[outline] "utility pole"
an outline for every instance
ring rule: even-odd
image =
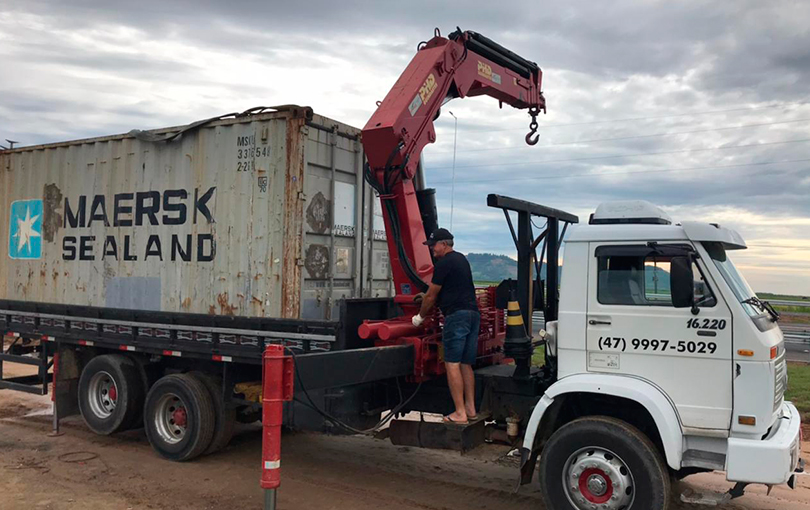
[[[452,233],[453,225],[454,199],[455,173],[456,156],[457,138],[457,126],[458,120],[451,110],[447,112],[454,118],[454,134],[453,157],[452,169],[451,190],[451,207],[450,226],[450,230]]]

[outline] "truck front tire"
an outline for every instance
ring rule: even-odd
[[[175,461],[188,461],[202,454],[211,444],[215,428],[215,414],[212,399],[208,390],[203,382],[191,374],[172,374],[163,377],[156,382],[147,395],[144,413],[144,425],[147,438],[155,451],[164,458]]]
[[[620,420],[608,417],[588,417],[575,420],[563,426],[552,435],[542,451],[539,472],[541,490],[547,508],[559,509],[588,510],[595,508],[610,510],[667,510],[670,505],[670,477],[660,454],[650,439],[636,428]]]
[[[83,368],[79,382],[79,409],[86,424],[95,434],[108,435],[131,428],[138,420],[143,407],[145,391],[141,376],[135,363],[126,356],[114,354],[96,356]]]

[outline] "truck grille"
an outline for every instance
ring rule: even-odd
[[[774,399],[774,411],[782,405],[784,394],[787,388],[787,384],[788,380],[787,376],[786,353],[783,347],[781,355],[775,360],[775,382],[774,386],[775,390]]]

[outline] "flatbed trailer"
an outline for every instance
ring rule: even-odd
[[[264,415],[263,452],[270,452],[263,462],[262,487],[273,490],[278,484],[280,433],[268,433],[267,428],[287,427],[344,434],[374,428],[384,410],[396,410],[395,418],[408,411],[447,412],[449,401],[443,381],[415,382],[415,350],[413,345],[371,346],[357,336],[358,323],[371,317],[382,320],[398,312],[391,298],[360,298],[341,302],[341,321],[231,317],[102,308],[0,300],[0,338],[4,339],[0,362],[0,388],[44,395],[51,391],[54,404],[54,433],[59,433],[60,420],[80,413],[94,432],[108,434],[147,424],[156,417],[149,415],[147,394],[162,378],[191,373],[211,384],[210,407],[216,412],[216,429],[212,434],[218,450],[227,444],[227,439],[216,439],[238,411],[246,422]],[[82,382],[95,359],[112,357],[136,369],[122,372],[122,380],[111,371],[112,387],[118,392],[116,406],[123,406],[123,387],[130,388],[129,406],[138,405],[137,417],[108,428],[93,426],[92,407],[81,402],[103,401],[105,397]],[[391,440],[399,444],[468,450],[484,441],[484,420],[469,427],[450,429],[425,423],[393,420],[390,430]],[[146,433],[157,452],[170,460],[187,460],[215,450],[199,448],[177,455],[153,433]],[[486,379],[511,380],[511,366],[492,366],[478,375]],[[36,374],[6,377],[2,369],[9,363],[37,366]],[[286,360],[284,376],[268,376],[278,357]],[[263,397],[275,392],[283,395],[283,407],[270,403]],[[262,392],[248,396],[239,391],[244,386],[260,387]],[[196,404],[183,398],[189,417],[205,411],[188,409]],[[536,400],[533,388],[523,388],[527,402]],[[492,386],[482,382],[479,398],[492,391]],[[199,433],[191,428],[183,433]]]
[[[206,364],[220,369],[226,379],[245,380],[261,375],[262,357],[268,345],[282,345],[297,355],[297,364],[309,388],[318,389],[331,385],[340,386],[360,383],[410,374],[413,362],[412,348],[374,348],[346,349],[345,324],[337,321],[214,316],[49,304],[0,299],[0,334],[16,339],[0,354],[0,389],[12,389],[34,393],[47,394],[47,387],[41,383],[52,380],[44,370],[34,376],[2,378],[2,363],[20,363],[51,368],[55,354],[61,349],[89,350],[132,353],[146,360],[163,360],[174,358],[175,363]],[[332,382],[316,373],[327,356],[331,360],[339,360],[344,367]],[[384,300],[372,298],[351,300],[349,306],[378,308]],[[385,372],[377,375],[377,367],[394,360],[404,368],[398,370],[388,364]],[[347,375],[360,366],[370,369],[357,378]],[[230,374],[229,367],[239,367],[243,371],[238,376]],[[370,365],[365,360],[373,358],[376,362]]]
[[[350,386],[357,388],[377,387],[377,406],[386,408],[391,391],[379,391],[378,384],[411,374],[413,369],[413,347],[407,346],[356,348],[346,350],[346,322],[211,316],[196,314],[163,313],[0,300],[0,335],[4,340],[0,361],[0,388],[45,395],[51,386],[54,402],[54,426],[57,431],[61,419],[81,412],[87,421],[93,406],[81,408],[80,401],[99,401],[101,409],[95,419],[104,418],[106,401],[108,418],[115,414],[115,405],[138,406],[125,414],[141,415],[147,392],[165,375],[193,372],[214,382],[210,406],[216,410],[218,427],[231,425],[219,422],[236,418],[236,410],[241,411],[247,420],[259,418],[261,407],[260,392],[245,398],[234,390],[240,385],[257,387],[262,381],[266,362],[264,356],[269,346],[281,346],[288,356],[295,355],[296,380],[307,389],[309,399],[325,388]],[[120,379],[109,370],[118,402],[84,387],[85,395],[80,395],[82,376],[93,360],[106,355],[131,366],[134,370],[124,370]],[[295,403],[289,403],[285,425],[298,428],[324,430],[323,420],[304,415],[296,418]],[[10,363],[37,366],[36,374],[13,377],[4,377],[3,365]],[[142,416],[111,426],[88,424],[98,433],[112,433],[140,425]],[[385,299],[357,299],[342,308],[373,309],[385,308]],[[168,455],[172,460],[189,460],[203,451],[180,456]],[[127,400],[120,398],[124,385],[131,392]],[[159,453],[167,456],[160,446],[155,446]],[[222,439],[220,448],[227,444],[227,439]]]

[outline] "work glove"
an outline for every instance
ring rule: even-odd
[[[418,314],[412,317],[412,324],[416,327],[417,327],[421,326],[424,321],[424,318],[419,314]]]

